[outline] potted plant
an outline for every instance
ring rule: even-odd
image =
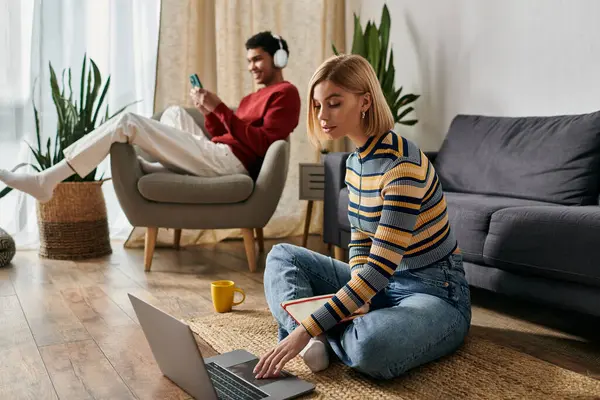
[[[74,260],[100,257],[111,253],[106,206],[101,186],[106,180],[101,176],[96,178],[96,169],[83,178],[76,174],[68,178],[56,187],[51,201],[44,203],[37,203],[37,214],[40,237],[39,255],[45,258]],[[60,88],[54,68],[49,62],[51,94],[58,118],[54,142],[50,138],[43,144],[38,111],[33,101],[37,143],[36,149],[28,143],[37,164],[19,164],[13,171],[27,165],[39,172],[49,168],[64,159],[63,150],[110,119],[124,111],[131,103],[110,116],[108,103],[101,114],[101,110],[110,85],[110,75],[102,89],[102,76],[95,62],[84,55],[81,72],[81,77],[78,100],[73,98],[70,68],[63,69]],[[12,188],[6,188],[0,192],[0,199],[10,192]]]
[[[368,21],[365,29],[362,28],[359,17],[354,13],[354,33],[351,53],[360,55],[367,59],[377,74],[383,93],[394,117],[395,123],[406,125],[414,125],[419,121],[415,119],[405,119],[409,113],[413,111],[413,107],[406,107],[411,103],[417,100],[421,95],[409,94],[405,94],[401,96],[403,87],[396,90],[394,81],[395,79],[395,70],[393,60],[393,49],[390,50],[389,59],[387,58],[391,23],[391,19],[387,5],[384,5],[380,25],[378,28],[373,21]],[[334,54],[339,54],[333,43],[332,45]]]

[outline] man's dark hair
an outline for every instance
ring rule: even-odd
[[[247,40],[245,44],[246,50],[250,49],[261,48],[272,56],[274,56],[275,52],[280,48],[279,40],[274,37],[270,31],[265,31],[256,34]],[[282,38],[281,40],[283,48],[289,56],[289,51],[288,46],[286,41]]]

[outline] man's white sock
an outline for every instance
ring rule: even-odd
[[[328,353],[325,335],[322,334],[314,338],[311,338],[307,346],[299,353],[305,363],[312,372],[318,372],[326,369],[329,365],[329,353]]]
[[[61,182],[75,173],[64,159],[62,161],[50,168],[45,170],[40,173],[30,174],[21,174],[15,173],[5,170],[0,170],[0,181],[17,190],[22,191],[32,196],[42,203],[49,201],[52,197],[55,187]]]

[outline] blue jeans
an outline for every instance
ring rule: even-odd
[[[388,286],[373,297],[370,310],[367,314],[348,322],[339,324],[325,333],[332,352],[345,364],[372,377],[379,379],[392,379],[413,368],[454,352],[463,342],[469,330],[471,319],[470,292],[465,278],[461,255],[451,255],[433,264],[416,270],[398,271],[391,277]],[[266,298],[271,311],[279,326],[279,341],[284,338],[299,325],[279,306],[283,301],[319,295],[335,293],[351,279],[349,265],[307,249],[289,244],[278,244],[272,249],[267,258],[264,280]]]

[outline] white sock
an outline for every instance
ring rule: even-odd
[[[304,349],[300,353],[301,358],[302,356],[304,362],[312,372],[318,372],[326,369],[329,365],[329,356],[325,337],[323,334],[311,339]]]
[[[4,183],[8,186],[20,191],[27,193],[37,199],[41,204],[51,200],[55,187],[61,182],[75,173],[67,163],[65,159],[50,168],[39,173],[31,174],[21,174],[15,173],[5,170],[0,170],[0,181]]]
[[[138,160],[140,164],[142,171],[147,174],[155,173],[160,172],[169,172],[169,169],[165,167],[165,166],[158,162],[150,162],[139,156],[138,155]]]

